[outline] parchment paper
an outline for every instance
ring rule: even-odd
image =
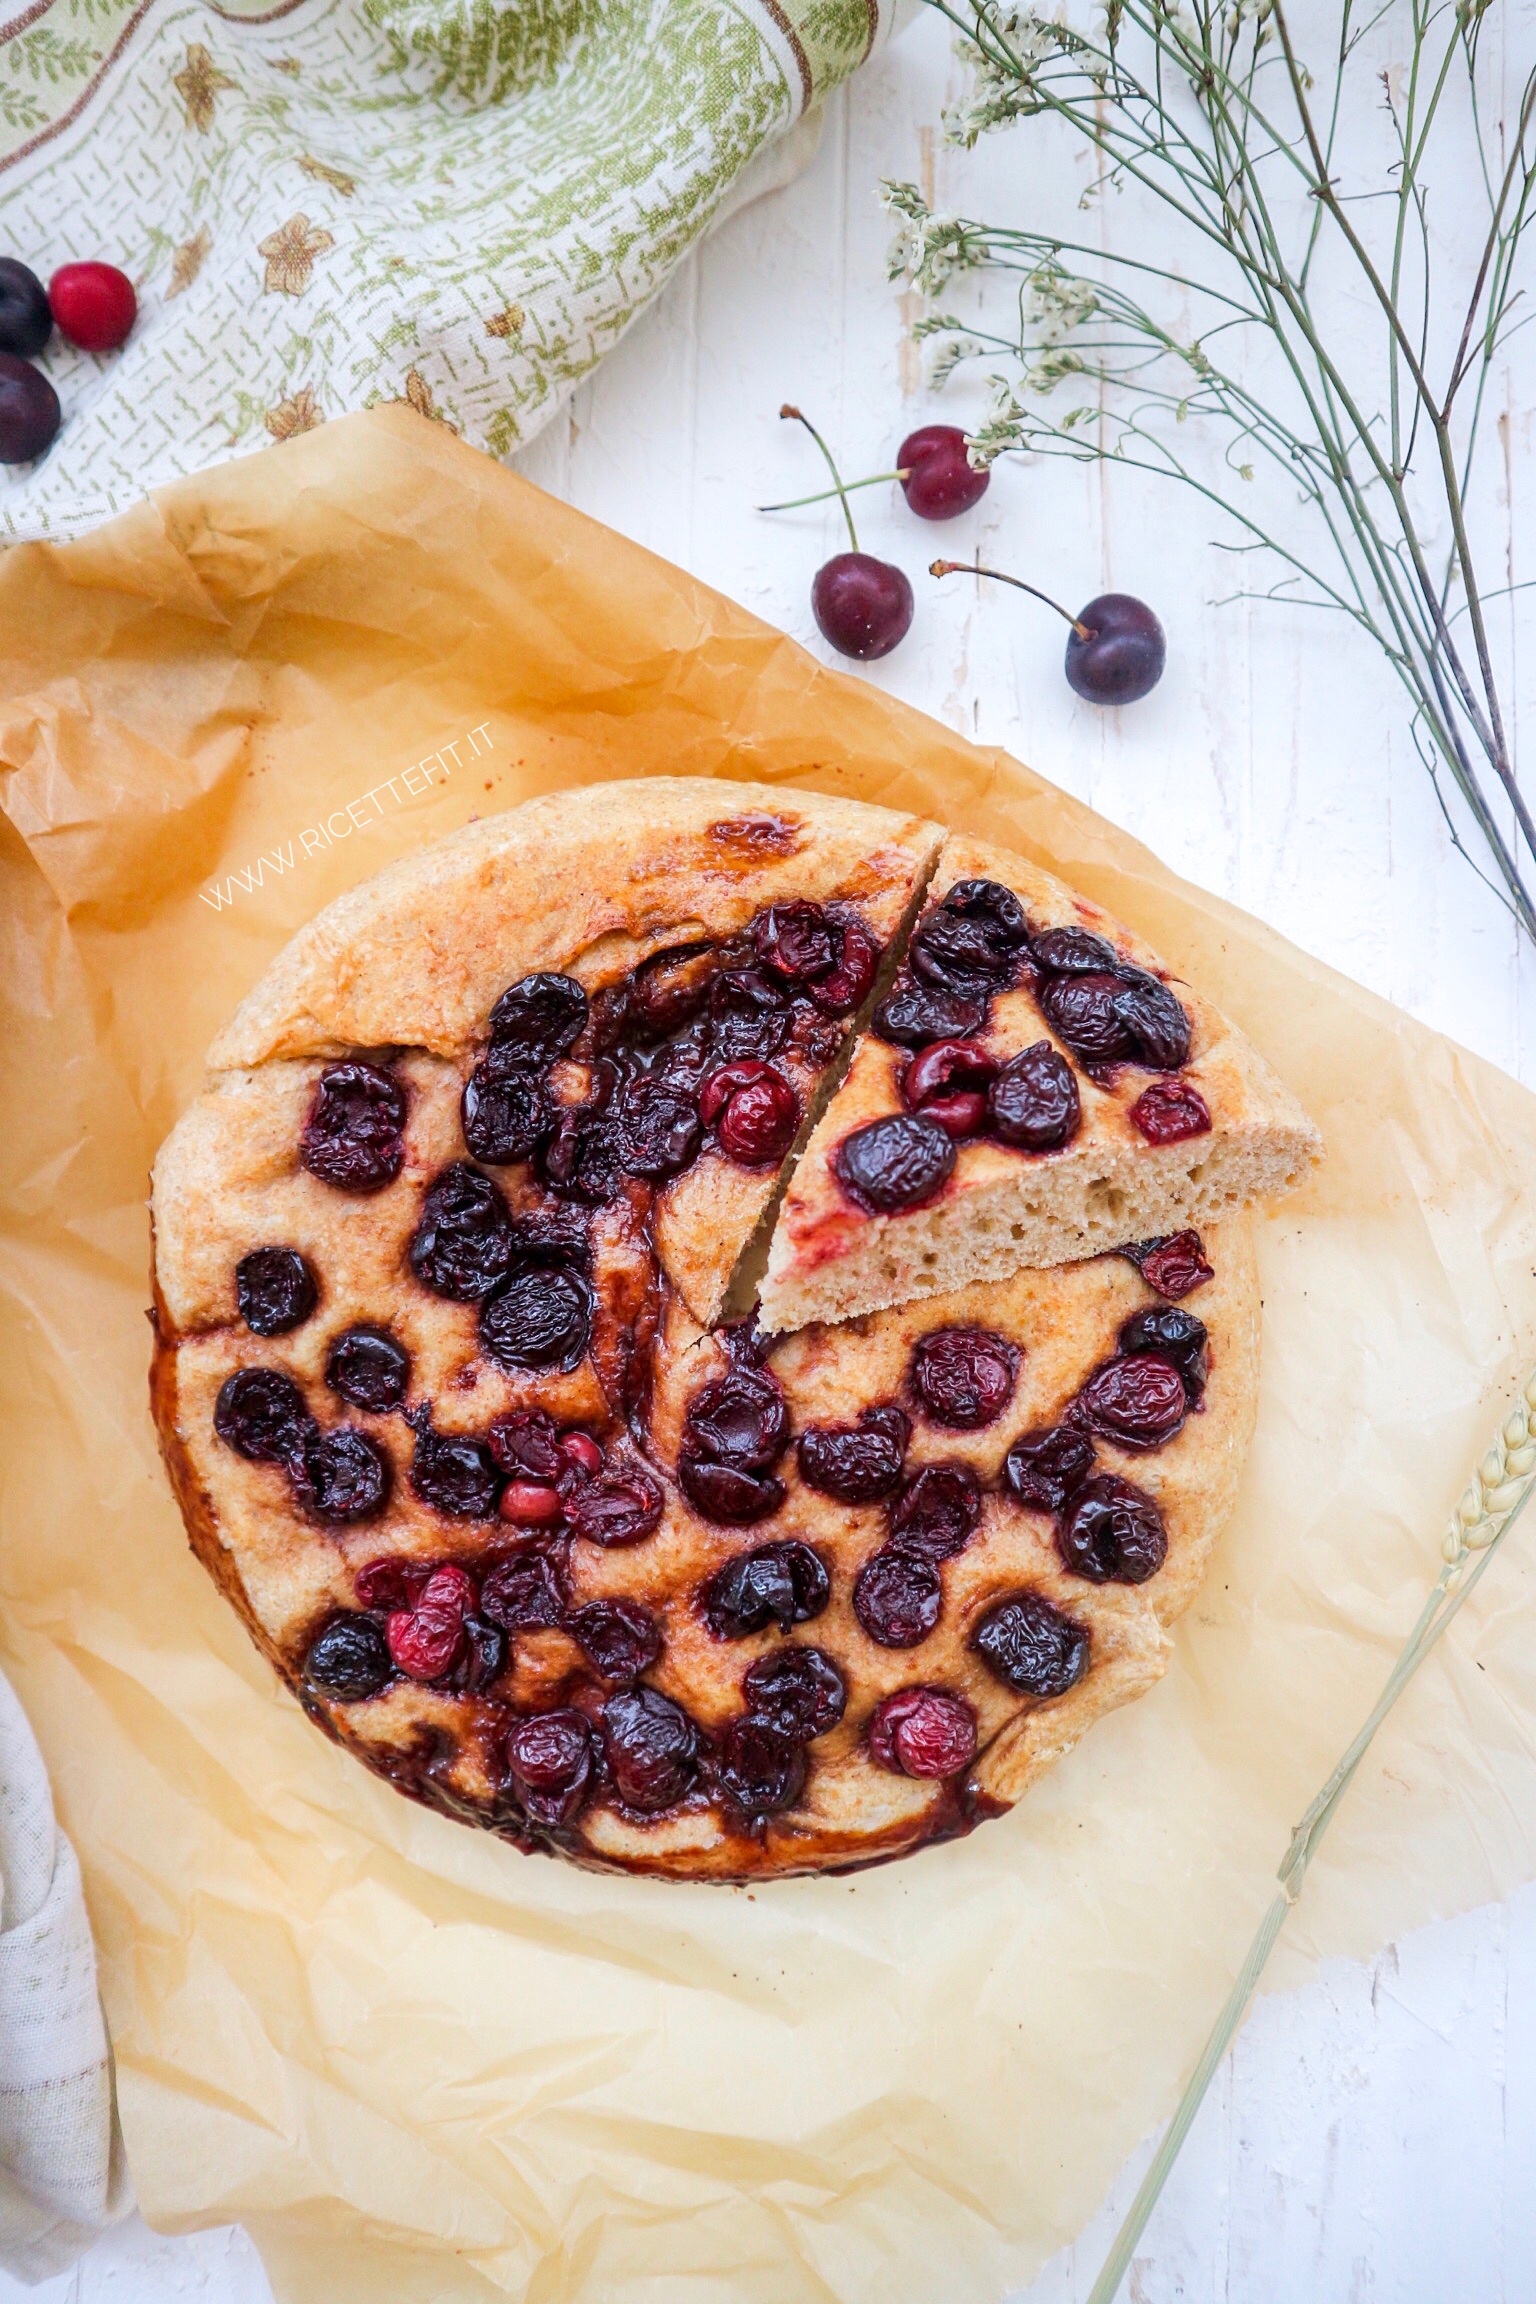
[[[38,1728],[89,1884],[133,2175],[155,2224],[245,2221],[284,2300],[347,2304],[486,2298],[970,2304],[1021,2280],[1093,2210],[1122,2156],[1168,2107],[1267,1896],[1289,1826],[1372,1698],[1435,1570],[1442,1523],[1536,1341],[1536,1102],[1510,1081],[1172,877],[1134,843],[1027,771],[812,660],[743,611],[400,410],[380,410],[182,484],[81,543],[15,549],[0,564],[6,903],[3,1252],[13,1334],[3,1362],[3,1656]],[[583,1876],[412,1808],[315,1734],[191,1558],[158,1465],[145,1403],[146,1173],[221,1020],[292,928],[386,859],[480,813],[573,781],[662,772],[751,775],[911,806],[1023,848],[1118,911],[1238,1016],[1322,1123],[1331,1155],[1315,1186],[1261,1227],[1267,1328],[1262,1413],[1241,1506],[1160,1688],[1100,1727],[1022,1808],[968,1840],[864,1876],[739,1892]],[[1536,1870],[1536,1593],[1522,1531],[1387,1731],[1311,1881],[1276,1982],[1320,1950],[1364,1952],[1424,1918],[1498,1896]]]

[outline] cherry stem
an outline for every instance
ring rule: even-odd
[[[835,495],[841,496],[856,489],[891,481],[904,482],[911,476],[910,469],[899,469],[894,471],[875,475],[797,499],[755,508],[761,513],[770,513],[802,507],[824,501]]]
[[[1005,572],[986,568],[978,564],[965,564],[936,559],[930,566],[929,573],[937,578],[956,573],[967,573],[1004,582],[1030,595],[1050,607],[1067,622],[1080,639],[1086,642],[1098,637],[1096,629],[1086,626],[1043,591]]]
[[[780,410],[781,419],[795,420],[802,424],[819,447],[831,474],[834,486],[830,493],[836,493],[841,503],[849,533],[851,549],[857,554],[859,546],[850,505],[847,500],[848,491],[843,482],[831,453],[820,433],[796,406],[785,403]]]

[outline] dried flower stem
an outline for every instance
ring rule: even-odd
[[[931,0],[955,27],[976,81],[974,100],[949,126],[960,143],[1027,118],[1057,118],[1100,155],[1103,187],[1132,182],[1158,199],[1196,251],[1195,264],[1125,257],[1064,238],[934,215],[912,185],[885,187],[904,228],[892,264],[930,295],[977,267],[1019,275],[1018,326],[1008,335],[935,314],[917,332],[942,341],[935,377],[987,353],[1005,355],[1014,374],[993,377],[998,404],[970,441],[977,464],[1014,450],[1109,461],[1179,480],[1237,524],[1243,549],[1270,552],[1283,566],[1270,594],[1342,612],[1378,643],[1412,703],[1411,729],[1457,848],[1472,861],[1440,780],[1448,773],[1492,860],[1486,879],[1536,941],[1536,821],[1517,781],[1499,686],[1467,514],[1483,407],[1496,360],[1523,319],[1517,268],[1536,193],[1536,70],[1530,71],[1509,122],[1486,121],[1488,69],[1480,64],[1483,24],[1498,0],[1337,0],[1333,54],[1316,78],[1299,57],[1286,0],[1109,0],[1091,32],[998,0]],[[1481,237],[1468,281],[1442,281],[1432,247],[1427,190],[1459,101],[1481,161]],[[1390,20],[1408,39],[1405,70],[1380,75],[1395,156],[1379,183],[1347,168],[1341,142],[1370,38]],[[1194,415],[1225,427],[1227,471],[1246,488],[1261,463],[1286,482],[1322,532],[1291,538],[1234,489],[1210,484],[1177,451],[1172,430]],[[1279,357],[1278,383],[1262,400],[1224,360],[1223,337],[1259,331]],[[1150,301],[1158,282],[1196,295],[1203,335],[1181,342]],[[1381,322],[1363,329],[1354,304],[1326,314],[1315,284],[1326,256],[1334,284],[1347,273]],[[1092,395],[1055,417],[1040,404],[1069,382]],[[1438,311],[1454,298],[1449,356],[1432,357]]]
[[[1113,2304],[1153,2209],[1214,2076],[1238,2032],[1289,1911],[1301,1895],[1307,1868],[1383,1721],[1480,1580],[1536,1488],[1536,1371],[1533,1367],[1514,1406],[1479,1463],[1449,1523],[1442,1544],[1443,1567],[1375,1705],[1294,1830],[1278,1874],[1280,1890],[1267,1909],[1222,2010],[1209,2035],[1172,2118],[1089,2297],[1088,2304]]]

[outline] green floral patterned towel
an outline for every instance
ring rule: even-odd
[[[142,317],[123,353],[96,359],[55,342],[42,357],[64,404],[65,423],[49,456],[0,483],[0,536],[65,536],[96,524],[161,482],[380,401],[403,400],[500,456],[530,437],[620,334],[738,187],[745,168],[861,62],[886,28],[893,0],[249,0],[250,13],[185,0],[14,0],[0,23],[0,246],[45,277],[64,261],[96,257],[121,265],[138,284]]]

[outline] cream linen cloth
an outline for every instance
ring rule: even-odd
[[[46,1773],[33,1733],[10,1686],[0,1676],[0,2266],[27,2282],[42,2280],[64,2269],[103,2228],[129,2211],[132,2199],[114,2105],[109,2047],[98,1995],[94,1954],[75,1852],[56,1827]]]

